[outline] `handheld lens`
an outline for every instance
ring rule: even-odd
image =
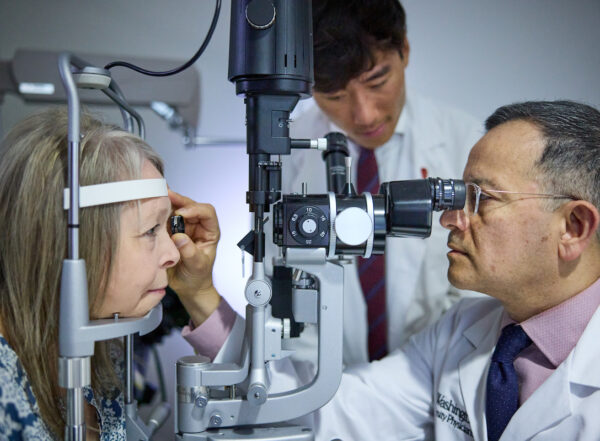
[[[170,226],[171,234],[181,233],[185,233],[185,227],[184,220],[183,216],[179,215],[175,215],[170,218]]]

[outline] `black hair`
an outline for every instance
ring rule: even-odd
[[[539,129],[545,141],[544,151],[534,165],[535,169],[539,174],[538,181],[548,192],[568,195],[591,202],[600,210],[600,111],[586,104],[563,100],[564,101],[534,101],[512,104],[498,108],[486,121],[485,126],[487,131],[510,121],[520,120],[529,122]]]
[[[406,42],[406,18],[404,9],[398,0],[318,0],[313,3],[313,27],[315,90],[321,92],[333,92],[344,88],[350,80],[371,69],[375,63],[375,51],[397,50],[401,55]]]

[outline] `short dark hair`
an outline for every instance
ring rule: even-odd
[[[543,153],[535,164],[534,173],[538,174],[537,179],[541,186],[548,192],[573,196],[590,202],[600,209],[600,111],[588,105],[571,101],[531,101],[499,107],[486,121],[485,126],[487,131],[507,122],[515,120],[521,120],[529,122],[536,126],[541,132],[546,144]],[[600,238],[600,228],[598,234]]]
[[[406,20],[405,11],[398,0],[318,0],[313,2],[313,29],[315,90],[322,92],[332,92],[344,88],[350,80],[371,69],[375,65],[374,51],[398,50],[401,56],[406,40]]]

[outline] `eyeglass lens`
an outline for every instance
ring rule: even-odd
[[[481,191],[480,187],[475,184],[471,183],[466,183],[466,198],[464,208],[464,213],[470,216],[476,214],[478,210],[479,200]]]

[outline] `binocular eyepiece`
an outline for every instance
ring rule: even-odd
[[[435,211],[453,210],[462,209],[465,203],[466,191],[464,181],[460,180],[433,178],[429,178],[421,180],[396,181],[383,183],[379,192],[384,196],[386,203],[386,216],[387,232],[389,236],[398,237],[429,237],[431,230],[431,214]]]
[[[368,258],[371,254],[384,254],[386,237],[415,237],[426,238],[431,234],[432,212],[437,211],[462,209],[465,203],[466,189],[464,182],[460,180],[433,178],[387,182],[381,185],[379,194],[337,194],[331,193],[316,195],[284,195],[282,201],[274,205],[274,222],[273,237],[274,243],[284,248],[291,247],[312,248],[325,247],[329,257],[344,255],[360,255]]]

